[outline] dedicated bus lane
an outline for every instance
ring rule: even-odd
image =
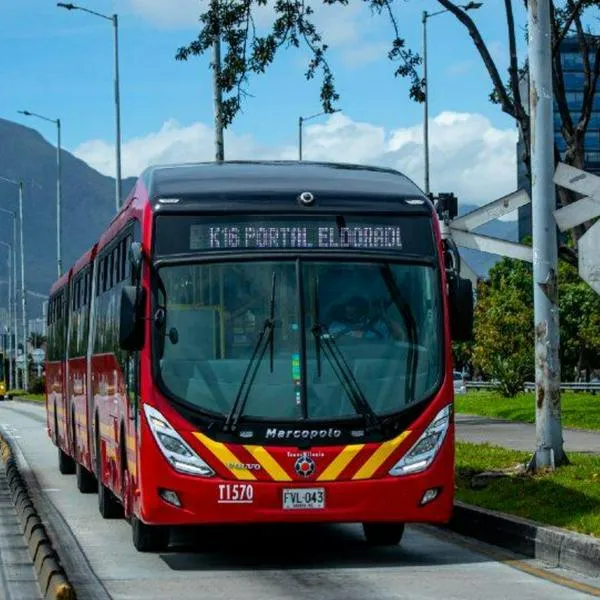
[[[568,600],[600,596],[597,580],[580,578],[567,571],[546,569],[534,561],[523,560],[431,527],[409,526],[398,548],[370,548],[364,543],[360,528],[356,525],[197,528],[176,532],[170,552],[159,554],[138,553],[132,545],[130,526],[123,520],[103,520],[98,513],[96,494],[82,495],[77,490],[73,476],[61,476],[57,467],[57,451],[46,435],[44,407],[12,401],[0,402],[0,424],[11,437],[32,493],[55,541],[56,548],[80,600],[88,598],[139,599],[217,600],[234,598],[238,600],[347,600],[438,599],[490,600],[511,598],[555,600]]]

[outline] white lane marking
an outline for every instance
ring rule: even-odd
[[[57,492],[61,491],[60,488],[42,488],[42,490],[40,491],[47,492]]]

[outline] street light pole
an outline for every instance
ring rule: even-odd
[[[27,351],[27,307],[24,265],[24,247],[23,224],[23,183],[19,182],[19,210],[20,232],[21,275],[22,314],[23,334],[23,352],[24,356],[23,379],[24,392],[28,392],[28,374]]]
[[[424,190],[426,194],[430,194],[430,175],[429,152],[429,131],[428,124],[429,102],[429,93],[427,63],[427,20],[435,16],[448,12],[448,8],[433,13],[429,13],[424,10],[422,14],[423,34],[423,79],[424,101],[424,115],[423,132],[424,154]],[[458,6],[466,11],[479,9],[484,3],[481,2],[470,2],[464,5]]]
[[[11,337],[11,347],[14,354],[15,362],[15,374],[16,372],[16,349],[18,332],[17,321],[17,257],[17,216],[15,212],[4,208],[0,208],[0,212],[8,213],[12,217],[13,223],[13,240],[12,245],[13,249],[12,258],[13,262],[12,269],[12,293],[11,297],[12,307],[12,334],[14,337],[14,343]]]
[[[17,181],[0,176],[0,180],[18,186],[19,194],[19,210],[20,242],[20,256],[21,278],[22,323],[23,344],[24,356],[23,385],[24,390],[28,392],[27,345],[27,319],[25,277],[24,264],[25,266],[24,254],[23,219],[23,190],[24,186],[22,181]]]
[[[118,29],[118,15],[113,13],[112,17],[114,36],[114,69],[115,77],[114,84],[116,131],[116,190],[115,199],[116,205],[115,207],[118,214],[121,206],[121,197],[122,193],[121,184],[122,177],[121,168],[121,135],[120,112],[120,90],[119,67],[119,52]]]
[[[341,109],[337,109],[329,112],[324,111],[307,117],[300,116],[298,120],[298,147],[299,161],[303,161],[303,124],[304,122],[318,117],[327,114],[333,114],[341,111]]]
[[[302,161],[302,139],[303,131],[302,133],[303,123],[304,118],[301,115],[298,120],[299,134],[298,148],[299,154],[299,161]]]
[[[8,258],[7,262],[8,268],[8,286],[7,284],[8,292],[8,325],[7,329],[9,333],[9,387],[11,390],[15,389],[13,378],[12,361],[13,347],[11,330],[12,328],[12,310],[11,306],[12,300],[12,272],[11,263],[13,251],[11,244],[0,241],[0,245],[6,246],[8,250]]]
[[[552,71],[551,24],[551,3],[547,0],[528,3],[529,40],[528,40],[531,136],[532,204],[533,261],[536,403],[536,452],[530,465],[532,469],[553,468],[567,462],[563,447],[560,398],[560,380],[557,229],[553,214],[556,205],[554,175],[553,88]]]
[[[114,39],[114,88],[115,108],[116,134],[116,167],[115,198],[116,212],[119,213],[121,206],[121,181],[122,177],[121,160],[121,135],[120,112],[120,89],[119,66],[118,14],[114,14],[110,16],[70,3],[57,2],[57,7],[64,8],[69,11],[74,10],[79,10],[112,22],[113,27]]]
[[[32,116],[53,123],[57,126],[57,178],[56,187],[57,191],[56,208],[56,233],[57,255],[57,275],[59,279],[62,274],[62,229],[61,225],[62,201],[61,180],[62,178],[61,155],[61,123],[60,118],[54,119],[26,110],[19,111],[19,113],[28,116]]]
[[[424,92],[424,122],[423,126],[424,144],[424,190],[426,194],[430,194],[429,163],[429,144],[428,121],[428,99],[429,101],[428,86],[427,59],[427,23],[428,15],[427,11],[423,11],[422,21],[423,23],[423,70]]]

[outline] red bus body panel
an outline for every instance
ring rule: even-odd
[[[140,352],[139,407],[128,401],[125,376],[116,356],[111,353],[59,362],[48,362],[46,366],[48,433],[55,444],[91,472],[95,471],[95,434],[99,434],[101,466],[99,478],[123,503],[126,515],[133,514],[147,524],[176,525],[271,522],[446,522],[450,519],[454,498],[454,425],[452,420],[444,441],[433,463],[424,472],[398,477],[387,473],[413,445],[440,410],[453,402],[452,363],[447,299],[444,294],[443,303],[445,377],[441,387],[424,411],[401,437],[390,441],[353,446],[312,446],[309,452],[316,465],[316,471],[308,477],[297,474],[295,464],[302,451],[296,446],[222,444],[215,446],[178,413],[158,391],[152,375],[150,346],[147,342]],[[190,476],[175,471],[162,454],[149,427],[144,411],[144,402],[160,411],[193,449],[217,474],[213,477]],[[52,289],[51,293],[65,286],[80,269],[89,264],[128,222],[134,219],[140,224],[143,249],[152,248],[152,209],[144,186],[140,179],[119,215],[113,221],[92,251],[88,252]],[[294,488],[325,488],[325,508],[288,510],[282,507],[283,490]],[[252,501],[226,502],[220,494],[227,486],[252,486]],[[443,291],[446,287],[439,222],[434,212],[433,220]],[[236,463],[258,465],[255,470],[232,470],[219,456],[234,456]],[[160,490],[174,491],[182,502],[181,508],[169,503],[159,495]],[[422,506],[423,493],[435,487],[440,492],[434,500]],[[144,264],[141,283],[150,290],[149,268]],[[150,319],[145,321],[146,341],[152,336]],[[152,295],[147,293],[145,315],[149,314]]]

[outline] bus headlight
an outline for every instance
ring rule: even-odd
[[[155,439],[161,451],[175,470],[184,474],[211,477],[215,475],[213,469],[204,462],[189,446],[159,411],[145,403],[144,407],[146,418]]]
[[[395,464],[388,473],[393,476],[398,476],[421,472],[430,466],[438,452],[445,438],[450,422],[452,405],[448,405],[440,411],[409,451]]]

